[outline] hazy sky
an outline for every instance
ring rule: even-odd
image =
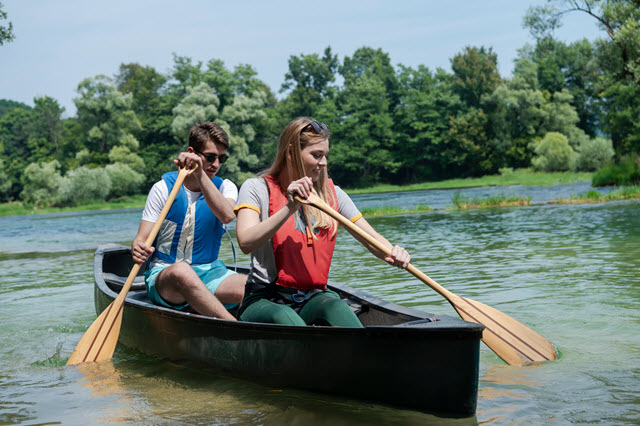
[[[518,48],[534,41],[522,25],[522,19],[530,4],[543,4],[545,0],[475,0],[369,1],[329,0],[312,2],[283,0],[259,1],[155,0],[0,0],[14,28],[15,40],[0,47],[0,97],[33,105],[34,97],[47,95],[56,99],[66,110],[66,116],[75,115],[74,99],[78,83],[85,78],[103,74],[113,77],[121,63],[136,62],[166,74],[173,66],[172,52],[205,63],[212,58],[221,58],[229,69],[241,63],[252,65],[260,78],[277,94],[288,69],[288,60],[291,55],[320,53],[329,45],[341,60],[363,46],[380,48],[389,55],[394,65],[402,64],[414,67],[421,64],[433,69],[440,67],[450,71],[450,59],[466,46],[489,46],[498,54],[499,70],[503,77],[510,77]],[[566,16],[563,28],[556,34],[559,39],[570,42],[586,37],[591,40],[607,36],[596,25],[595,20],[583,14],[573,13]]]

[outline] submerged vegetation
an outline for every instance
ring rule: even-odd
[[[470,198],[462,196],[459,191],[453,195],[452,199],[453,209],[460,210],[476,208],[499,207],[524,206],[531,205],[531,197],[529,196],[524,197],[513,195],[497,195],[484,198]]]
[[[640,199],[640,185],[624,187],[612,191],[607,194],[603,194],[595,190],[591,190],[586,193],[573,196],[568,199],[563,199],[551,201],[550,204],[578,204],[595,203],[613,201],[633,200]]]
[[[390,206],[386,206],[378,208],[367,208],[361,209],[361,213],[366,217],[374,217],[387,216],[409,214],[416,214],[430,212],[435,210],[427,205],[418,205],[411,209]]]

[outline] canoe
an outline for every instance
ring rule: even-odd
[[[445,315],[437,315],[393,304],[343,284],[330,282],[328,287],[339,294],[357,314],[365,328],[349,328],[314,326],[295,326],[222,320],[154,305],[147,298],[143,276],[137,276],[125,300],[119,343],[151,356],[202,369],[221,375],[243,379],[272,387],[293,388],[363,400],[455,417],[473,416],[476,410],[479,372],[479,348],[484,326]],[[112,244],[99,246],[94,255],[95,307],[99,315],[117,297],[133,265],[129,247]]]

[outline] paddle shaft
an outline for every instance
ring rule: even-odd
[[[312,193],[307,200],[301,198],[296,196],[297,201],[311,204],[319,208],[323,211],[328,214],[348,229],[356,233],[370,244],[387,256],[391,256],[392,250],[376,239],[368,233],[347,219],[328,205],[321,199]],[[440,285],[411,264],[408,264],[406,270],[444,297],[448,299],[451,297],[452,293]]]
[[[126,281],[118,296],[93,323],[85,333],[71,355],[66,364],[71,365],[86,362],[96,362],[105,360],[112,357],[118,339],[124,301],[142,264],[136,263],[132,268]],[[186,177],[196,169],[189,170],[181,168],[175,183],[159,216],[145,242],[148,247],[152,245]]]
[[[551,342],[516,320],[497,310],[481,303],[457,295],[449,291],[410,264],[406,269],[413,275],[433,289],[450,302],[463,319],[484,325],[483,342],[499,356],[510,365],[523,366],[534,362],[547,361],[557,359],[557,351]],[[361,237],[372,246],[387,255],[391,255],[391,250],[372,236],[337,212],[315,194],[310,194],[306,200],[296,195],[296,200],[302,203],[311,205],[328,214],[344,226]]]

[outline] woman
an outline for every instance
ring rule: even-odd
[[[403,247],[393,246],[367,223],[346,193],[333,184],[327,173],[327,157],[329,153],[329,130],[327,125],[307,117],[301,117],[291,121],[281,135],[275,160],[271,167],[256,178],[247,180],[241,187],[236,211],[237,217],[236,229],[239,246],[245,254],[251,253],[251,271],[248,276],[246,294],[238,317],[244,321],[302,325],[327,325],[349,327],[363,327],[357,317],[336,293],[326,289],[326,285],[337,232],[337,222],[327,214],[295,200],[295,194],[305,199],[313,191],[326,202],[365,231],[393,251],[389,257],[368,244],[356,234],[351,234],[366,246],[374,255],[397,267],[406,268],[411,258]]]

